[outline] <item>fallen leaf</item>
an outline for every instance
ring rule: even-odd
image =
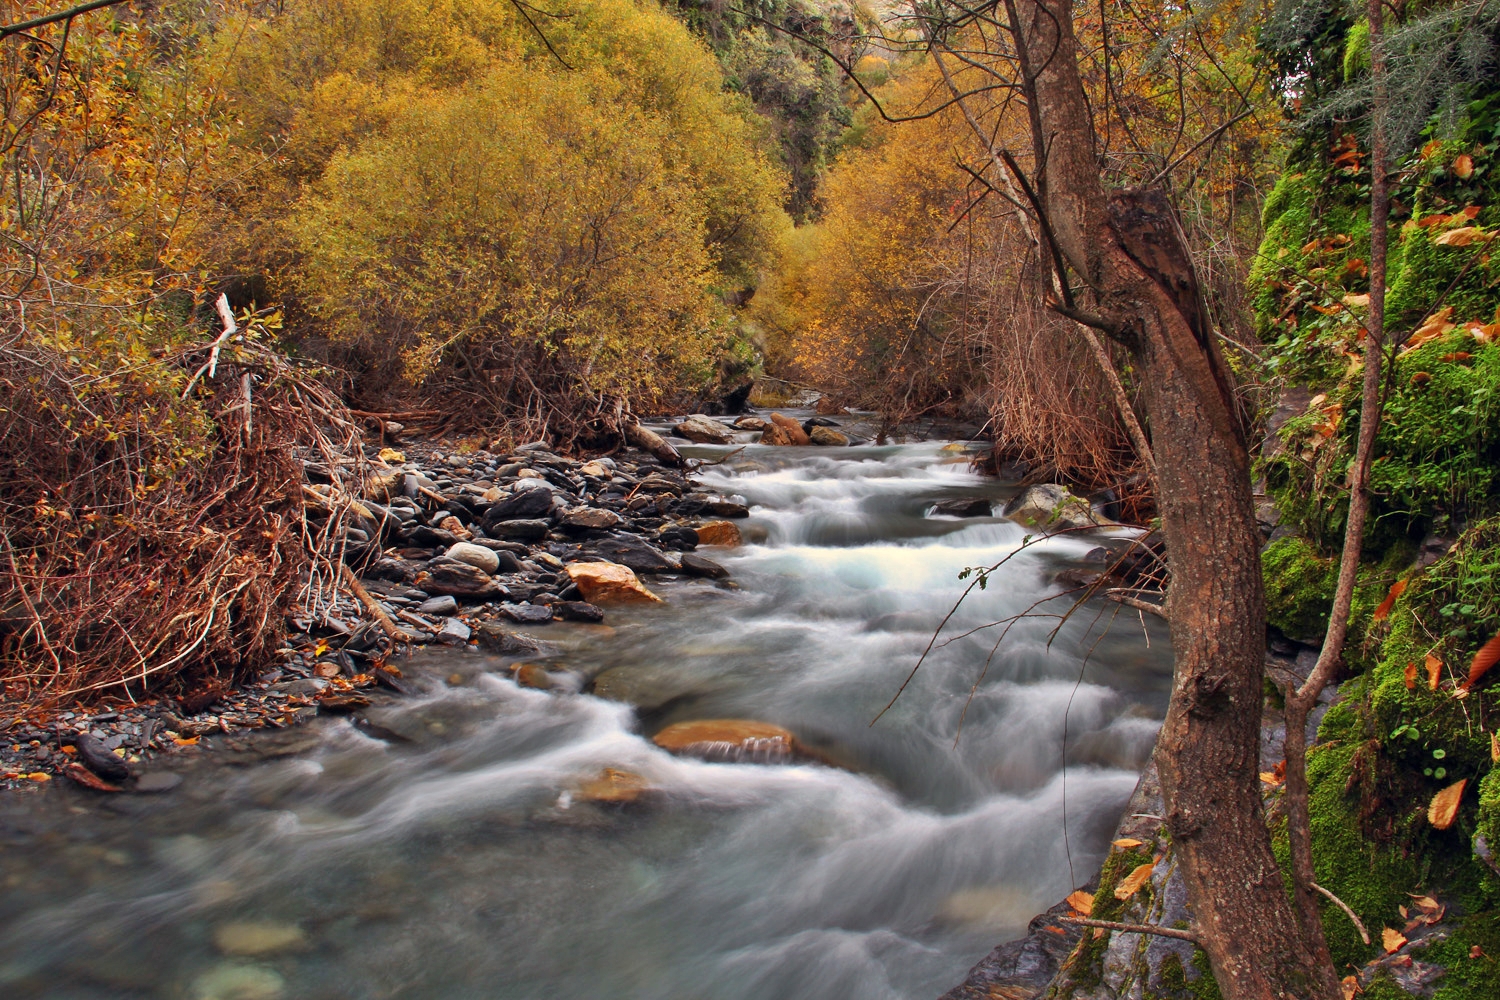
[[[1435,245],[1457,247],[1463,247],[1475,244],[1488,242],[1494,238],[1495,234],[1473,226],[1467,226],[1447,231],[1436,237],[1432,241]]]
[[[1127,837],[1112,841],[1112,845],[1117,848],[1124,849],[1128,849],[1143,845],[1143,841],[1134,838]]]
[[[1430,373],[1423,371],[1414,372],[1409,380],[1412,385],[1421,385],[1430,382],[1432,377]]]
[[[1370,302],[1370,297],[1368,293],[1362,293],[1358,294],[1349,294],[1344,296],[1342,300],[1345,306],[1354,307],[1367,307]]]
[[[1259,776],[1261,781],[1266,784],[1273,787],[1280,785],[1283,781],[1274,771],[1262,771]]]
[[[1376,609],[1373,614],[1373,620],[1377,622],[1382,621],[1387,618],[1395,602],[1407,587],[1407,581],[1399,580],[1392,584],[1386,597]]]
[[[1352,1000],[1361,991],[1359,985],[1357,977],[1353,975],[1347,975],[1341,981],[1341,988],[1342,1000]]]
[[[1425,666],[1428,677],[1428,684],[1429,690],[1436,690],[1440,682],[1443,665],[1442,661],[1430,653],[1426,655]]]
[[[1453,173],[1461,179],[1467,179],[1471,177],[1473,173],[1473,164],[1472,157],[1468,154],[1460,154],[1453,162],[1452,167]]]
[[[1445,830],[1452,826],[1457,816],[1464,789],[1468,779],[1464,778],[1446,787],[1434,795],[1429,806],[1428,815],[1429,822],[1437,829]]]
[[[105,781],[94,774],[78,763],[69,763],[63,769],[63,774],[81,786],[95,791],[117,793],[123,791],[119,786]]]
[[[405,454],[400,451],[387,447],[385,447],[379,450],[378,456],[381,461],[388,463],[404,463],[406,460]]]
[[[187,738],[178,737],[173,739],[173,744],[180,746],[192,746],[198,744],[201,737],[196,736]]]
[[[45,772],[38,771],[27,774],[25,777],[29,780],[36,782],[46,782],[51,780],[51,775]]]
[[[1471,947],[1468,954],[1471,959],[1483,958],[1487,957],[1481,946],[1476,944]]]
[[[1450,216],[1443,214],[1433,214],[1418,219],[1416,224],[1420,227],[1425,228],[1443,224],[1450,220]]]
[[[1464,686],[1471,689],[1477,682],[1500,658],[1500,634],[1488,641],[1475,655],[1471,663],[1467,679]]]
[[[1404,671],[1404,679],[1405,687],[1409,690],[1414,689],[1417,672],[1417,667],[1415,661],[1409,661]]]
[[[1465,362],[1471,359],[1471,355],[1467,352],[1452,352],[1441,357],[1441,361],[1453,363],[1455,362],[1460,363]]]
[[[1475,205],[1469,205],[1458,214],[1471,221],[1475,219],[1481,211],[1481,206]]]
[[[1114,891],[1114,895],[1117,900],[1124,900],[1129,898],[1137,892],[1150,878],[1155,864],[1147,862],[1138,866],[1117,885]]]
[[[1089,916],[1092,912],[1094,898],[1093,894],[1079,890],[1072,893],[1066,898],[1066,902],[1077,912],[1084,916]]]
[[[1500,764],[1500,734],[1491,732],[1491,755],[1492,763]]]
[[[1407,938],[1399,932],[1391,928],[1387,927],[1382,930],[1382,946],[1388,954],[1395,952],[1407,943]]]

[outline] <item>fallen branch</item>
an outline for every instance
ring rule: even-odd
[[[224,325],[221,333],[211,344],[208,360],[196,371],[183,391],[181,398],[186,399],[197,382],[206,372],[210,379],[215,378],[220,351],[224,343],[238,330],[226,296],[221,293],[216,303],[216,308]]]
[[[1103,595],[1106,599],[1165,619],[1166,613],[1162,606],[1157,604],[1131,597],[1121,591],[1113,590],[1107,592]]]
[[[378,621],[388,636],[398,645],[404,645],[408,643],[406,635],[385,612],[362,585],[347,564],[339,563],[340,570],[345,582],[353,594],[373,617]]]
[[[1149,934],[1183,940],[1198,944],[1198,938],[1192,931],[1151,925],[1118,922],[1079,917],[1064,916],[1059,918],[1060,921],[1077,925],[1131,933]]]
[[[1327,889],[1316,883],[1311,883],[1311,888],[1331,901],[1344,912],[1353,923],[1360,935],[1364,945],[1371,945],[1371,938],[1365,926],[1360,919],[1348,905]]]

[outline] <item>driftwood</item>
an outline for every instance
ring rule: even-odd
[[[627,441],[650,454],[658,461],[665,465],[680,468],[684,465],[682,457],[675,447],[659,435],[637,423],[631,423],[624,426],[624,435]]]

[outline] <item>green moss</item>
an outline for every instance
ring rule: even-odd
[[[1500,863],[1500,854],[1494,854],[1500,847],[1500,769],[1491,769],[1479,783],[1479,812],[1476,826],[1477,832],[1484,840],[1493,857]]]
[[[1346,81],[1352,80],[1362,72],[1368,69],[1370,64],[1369,25],[1367,20],[1361,19],[1351,26],[1347,34],[1343,58],[1343,74]]]
[[[1307,539],[1294,536],[1275,541],[1263,552],[1262,561],[1269,623],[1290,638],[1307,643],[1319,643],[1326,629],[1337,577],[1337,560],[1319,554]]]
[[[1117,900],[1113,892],[1122,879],[1137,867],[1152,861],[1151,855],[1143,850],[1116,850],[1107,857],[1101,869],[1098,888],[1094,895],[1093,917],[1102,920],[1121,920],[1125,918],[1125,911],[1133,905],[1142,904],[1149,907],[1154,891],[1149,880],[1129,900]],[[1092,989],[1102,981],[1103,960],[1109,944],[1109,936],[1096,937],[1086,932],[1066,963],[1048,996],[1059,1000],[1072,996],[1074,991]]]

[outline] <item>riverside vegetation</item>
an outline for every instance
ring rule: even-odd
[[[1011,184],[996,149],[1028,143],[1029,111],[984,74],[995,4],[961,18],[792,0],[743,8],[590,0],[553,9],[512,2],[333,0],[275,5],[172,1],[108,7],[0,38],[3,331],[0,335],[0,654],[12,785],[53,771],[95,788],[124,780],[108,756],[189,748],[200,734],[359,708],[369,686],[403,687],[392,651],[410,642],[486,642],[525,657],[515,626],[599,616],[582,565],[605,562],[643,573],[721,574],[691,550],[735,536],[736,501],[697,491],[641,416],[778,398],[766,373],[821,387],[829,413],[865,406],[884,415],[872,438],[925,414],[989,421],[994,469],[1121,504],[1126,517],[1160,530],[1146,368],[1120,343],[1089,350],[1073,314],[1060,312],[1039,203]],[[1330,956],[1345,998],[1475,1000],[1500,994],[1500,761],[1494,663],[1500,651],[1500,302],[1491,243],[1500,219],[1500,90],[1495,57],[1500,6],[1478,0],[1404,7],[1376,41],[1395,83],[1382,98],[1392,167],[1384,329],[1389,339],[1369,484],[1371,506],[1336,694],[1324,699],[1307,762],[1313,858]],[[1272,845],[1285,872],[1293,865],[1277,720],[1287,681],[1305,677],[1330,621],[1359,435],[1371,264],[1372,36],[1369,20],[1337,3],[1288,2],[1142,12],[1122,3],[1073,11],[1099,171],[1114,187],[1166,187],[1252,441],[1269,634],[1262,786]],[[1079,918],[1186,928],[1182,865],[1165,824],[1126,820],[1099,876],[982,964],[952,996],[1213,997],[1222,987],[1199,941],[1072,924]],[[788,446],[849,444],[836,428],[781,419],[764,428],[695,417],[681,433]],[[1085,582],[1155,602],[1165,578],[1103,572]],[[5,25],[55,12],[40,3],[3,0]],[[1131,810],[1165,814],[1149,773]],[[541,669],[520,682],[568,686]]]

